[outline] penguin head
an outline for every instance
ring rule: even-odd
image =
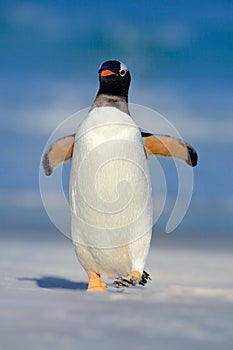
[[[100,86],[99,93],[103,93],[108,95],[119,96],[127,97],[131,79],[129,70],[122,62],[115,60],[111,60],[103,63],[99,70],[99,76]]]

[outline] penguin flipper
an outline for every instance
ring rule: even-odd
[[[193,147],[187,143],[180,139],[165,135],[156,135],[145,132],[141,132],[143,139],[145,149],[148,156],[153,155],[173,157],[183,160],[189,165],[193,167],[197,166],[198,157],[197,153]]]
[[[75,135],[70,135],[59,139],[51,145],[48,148],[45,152],[43,156],[42,164],[44,169],[45,175],[50,176],[55,168],[61,163],[68,160],[72,157],[75,139]]]

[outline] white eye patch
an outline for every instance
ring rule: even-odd
[[[128,71],[128,69],[126,65],[124,63],[120,62],[120,72],[121,70]]]
[[[120,63],[120,68],[119,73],[121,77],[122,75],[122,77],[127,73],[128,69],[126,65],[121,62]]]

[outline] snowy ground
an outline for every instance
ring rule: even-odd
[[[65,239],[44,240],[22,239],[11,239],[0,240],[0,350],[24,349],[63,350],[109,349],[196,349],[232,349],[233,339],[233,256],[228,252],[201,251],[196,249],[168,250],[154,245],[151,250],[147,266],[153,280],[147,287],[137,287],[119,291],[110,286],[106,293],[86,293],[87,278],[76,258],[71,243]]]

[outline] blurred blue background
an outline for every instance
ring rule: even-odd
[[[128,65],[133,77],[130,93],[130,101],[156,110],[170,120],[184,138],[196,148],[199,154],[199,166],[194,169],[194,192],[190,208],[183,221],[166,244],[171,244],[187,242],[208,247],[214,242],[218,245],[229,246],[233,233],[233,188],[232,184],[233,166],[233,121],[232,117],[233,103],[232,95],[233,85],[233,23],[232,19],[233,5],[231,0],[177,1],[168,0],[148,1],[48,1],[21,1],[2,1],[0,5],[0,119],[1,164],[0,171],[0,214],[1,236],[17,233],[19,237],[27,231],[33,237],[43,232],[47,235],[52,226],[42,205],[39,192],[38,176],[41,154],[50,134],[59,123],[70,115],[92,103],[98,87],[97,70],[102,62],[109,59],[119,59]],[[168,192],[171,202],[177,189],[175,168],[170,160],[162,161],[168,176]],[[163,234],[169,210],[169,203],[155,230],[162,240],[169,239]]]

